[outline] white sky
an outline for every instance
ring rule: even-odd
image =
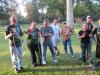
[[[17,11],[19,12],[17,13],[21,13],[22,16],[26,17],[27,15],[26,8],[25,10],[25,5],[28,0],[15,0],[17,1],[19,5],[17,6],[19,6]]]

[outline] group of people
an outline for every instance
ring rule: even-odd
[[[65,23],[64,24],[63,28],[61,30],[56,18],[54,19],[52,24],[50,26],[48,20],[49,19],[44,19],[43,23],[41,27],[42,28],[37,28],[36,25],[36,23],[34,22],[31,23],[27,31],[25,32],[23,33],[19,25],[17,25],[17,21],[16,16],[11,16],[10,21],[10,26],[9,24],[6,30],[6,34],[5,39],[9,39],[9,46],[12,62],[13,69],[17,72],[19,72],[23,70],[23,57],[22,46],[22,42],[21,35],[22,37],[24,33],[27,35],[27,46],[30,52],[31,57],[32,61],[32,65],[35,66],[45,65],[47,64],[46,59],[46,54],[47,48],[48,46],[52,56],[52,61],[53,61],[55,65],[58,61],[56,56],[60,54],[60,52],[58,48],[58,45],[60,41],[61,36],[62,37],[64,49],[67,57],[68,54],[67,47],[68,44],[70,52],[70,53],[73,59],[74,55],[71,40],[71,36],[73,35],[73,31],[71,27]],[[88,61],[90,65],[91,63],[91,51],[93,37],[97,43],[97,47],[96,52],[97,63],[100,63],[100,49],[99,51],[100,41],[99,37],[100,33],[100,27],[98,28],[94,28],[92,21],[91,16],[87,16],[86,21],[87,19],[87,23],[85,24],[83,24],[82,28],[79,32],[79,34],[78,38],[81,39],[80,46],[82,50],[80,57],[82,60],[84,64]],[[97,39],[95,39],[94,35],[96,35]]]

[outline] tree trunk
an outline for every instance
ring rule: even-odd
[[[67,24],[71,26],[72,29],[74,25],[73,12],[73,6],[72,8],[73,4],[72,6],[72,0],[66,0],[67,12],[66,10],[67,15],[66,20],[67,20]]]

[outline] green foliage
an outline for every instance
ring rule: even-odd
[[[66,13],[66,0],[38,0],[39,2],[38,3],[38,7],[41,9],[45,8],[47,5],[47,11],[48,9],[47,13],[47,16],[51,17],[55,17],[53,16],[58,17],[64,17]]]
[[[8,1],[6,0],[0,0],[0,19],[7,19],[8,17]]]
[[[75,6],[74,9],[74,13],[75,17],[79,17],[78,16],[80,17],[85,15],[89,13],[90,11],[87,7],[82,4],[78,5],[80,6]]]

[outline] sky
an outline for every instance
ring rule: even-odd
[[[17,11],[19,12],[17,13],[21,13],[22,16],[26,17],[27,15],[26,9],[25,8],[25,4],[30,1],[32,0],[15,0],[18,2],[19,6]],[[43,10],[39,9],[39,13],[43,13],[46,14],[47,12],[47,8],[46,6]]]
[[[28,0],[16,0],[18,3],[18,7],[17,11],[19,14],[20,12],[22,16],[26,17],[27,15],[26,8],[25,10],[25,5]]]

